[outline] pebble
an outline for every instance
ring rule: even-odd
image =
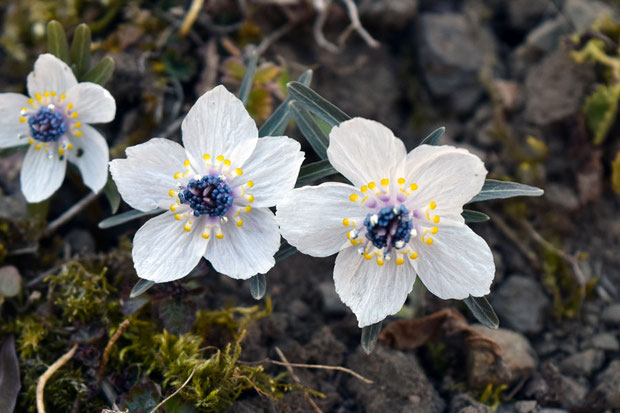
[[[546,295],[542,292],[542,286],[532,278],[519,275],[512,275],[504,282],[492,296],[492,304],[500,319],[506,326],[523,333],[537,333],[543,330],[544,322],[545,312],[550,302]]]
[[[601,317],[603,322],[607,324],[614,325],[620,325],[620,303],[616,303],[607,307],[604,309]]]

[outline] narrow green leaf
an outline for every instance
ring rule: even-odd
[[[474,316],[480,323],[489,328],[496,329],[499,327],[499,320],[494,310],[491,305],[485,297],[474,297],[470,296],[470,297],[464,299],[463,301],[467,306]]]
[[[317,180],[324,177],[338,173],[332,166],[327,159],[319,161],[315,162],[302,166],[296,183],[296,187],[299,187],[313,183]]]
[[[259,130],[259,137],[270,136],[279,136],[283,134],[290,119],[289,112],[289,107],[288,105],[292,99],[290,94],[274,111],[270,117],[265,121]],[[307,86],[311,83],[313,73],[311,69],[308,69],[300,75],[298,81]]]
[[[47,26],[47,31],[48,51],[52,54],[68,64],[70,64],[69,48],[64,28],[61,23],[55,20],[51,20]]]
[[[118,191],[117,187],[110,174],[108,174],[108,179],[102,191],[106,197],[110,205],[111,211],[112,214],[116,214],[120,205],[121,199],[120,193]]]
[[[285,242],[283,242],[278,251],[274,256],[275,261],[278,262],[283,260],[291,256],[292,255],[297,252],[297,249],[294,247]]]
[[[327,159],[327,150],[329,143],[329,139],[328,137],[316,122],[310,113],[300,103],[293,99],[289,104],[292,116],[301,132],[317,154],[322,159]]]
[[[351,118],[347,114],[321,96],[316,92],[298,81],[288,82],[287,86],[293,99],[297,100],[312,112],[332,126],[337,126],[342,122]]]
[[[425,144],[430,145],[437,145],[438,141],[438,139],[442,136],[445,131],[445,127],[440,127],[432,132],[425,138],[424,138],[420,144],[421,145]]]
[[[250,290],[251,294],[254,299],[259,300],[263,298],[265,294],[266,290],[266,279],[264,274],[258,274],[250,278]]]
[[[361,344],[362,348],[366,354],[370,354],[374,349],[381,331],[382,321],[362,328],[361,339]]]
[[[258,58],[256,51],[252,46],[248,51],[245,73],[239,90],[238,97],[243,103],[245,106],[246,104],[253,84]]]
[[[114,61],[110,56],[106,56],[87,72],[80,81],[86,82],[90,82],[98,84],[103,86],[111,77],[114,71],[115,65]]]
[[[515,182],[487,179],[484,184],[480,193],[473,197],[469,202],[469,203],[494,199],[503,199],[520,196],[541,196],[545,192],[539,188]]]
[[[134,298],[139,296],[151,288],[155,285],[155,282],[148,280],[143,279],[139,279],[138,281],[133,288],[130,294],[130,298]]]
[[[19,363],[15,349],[15,341],[13,336],[9,335],[5,339],[0,347],[0,405],[3,412],[13,412],[14,410],[21,386]]]
[[[164,211],[163,209],[157,208],[150,211],[145,212],[137,210],[132,210],[112,216],[103,220],[99,222],[98,227],[102,229],[105,229],[120,225],[133,220],[147,216],[159,213]]]
[[[90,67],[91,53],[91,31],[87,24],[83,23],[78,25],[76,29],[71,47],[71,61],[77,78],[81,79],[83,75],[87,73]]]
[[[479,223],[488,221],[490,218],[489,216],[483,213],[478,211],[464,209],[462,213],[461,215],[462,215],[465,221],[465,223]]]

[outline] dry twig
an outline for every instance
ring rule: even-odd
[[[296,376],[291,365],[286,358],[281,350],[276,345],[275,349],[282,362],[291,376],[298,384],[302,384],[300,379]],[[310,397],[308,393],[304,393],[305,397],[309,403],[317,413],[323,413],[321,409],[317,406],[313,399]]]
[[[152,409],[150,413],[154,413],[173,397],[175,396],[189,383],[193,376],[198,366],[195,366],[189,376],[186,380],[177,390],[167,397],[154,408]]]
[[[97,380],[101,381],[108,361],[110,353],[114,345],[129,326],[130,322],[127,318],[121,324],[117,330],[114,334],[110,339],[104,351],[100,365],[97,374]]]
[[[37,382],[36,395],[37,413],[45,413],[44,400],[44,390],[46,383],[53,374],[73,357],[78,347],[77,342],[67,353],[62,356],[47,369],[39,378]]]

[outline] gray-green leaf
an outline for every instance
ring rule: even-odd
[[[463,210],[462,215],[465,221],[465,223],[479,223],[488,221],[490,218],[489,216],[483,213],[478,211],[468,210]]]
[[[294,100],[289,103],[290,110],[294,120],[303,135],[310,144],[314,150],[321,159],[327,159],[327,150],[329,143],[329,139],[308,110],[301,104],[298,101]]]
[[[424,138],[420,144],[421,145],[425,144],[430,145],[437,145],[438,141],[438,139],[442,136],[445,131],[445,127],[440,127],[432,132],[425,138]]]
[[[68,64],[70,64],[69,48],[64,28],[60,22],[53,20],[47,24],[47,31],[48,51],[52,54]]]
[[[102,229],[105,229],[120,225],[133,220],[140,218],[162,212],[165,210],[158,208],[149,211],[145,212],[137,210],[132,210],[112,216],[103,220],[99,222],[98,227]]]
[[[310,184],[321,178],[337,173],[337,172],[331,165],[327,159],[326,159],[308,164],[301,167],[299,175],[296,183],[296,187],[299,187]]]
[[[470,296],[470,297],[464,299],[463,301],[467,306],[474,316],[480,323],[489,328],[496,329],[499,327],[499,320],[496,314],[491,305],[485,297],[474,297]]]
[[[502,199],[520,196],[540,196],[544,194],[543,190],[539,188],[515,182],[487,179],[484,184],[481,191],[469,201],[469,203],[494,199]]]
[[[361,344],[362,348],[366,354],[370,354],[374,349],[381,331],[382,321],[362,328],[361,339]]]
[[[308,87],[299,82],[294,81],[288,83],[287,86],[292,97],[297,100],[309,110],[325,121],[331,126],[336,126],[346,120],[350,119],[349,116],[333,104]]]
[[[251,294],[254,299],[259,300],[263,298],[265,294],[266,290],[266,279],[264,274],[258,274],[250,278],[250,290]]]
[[[248,98],[251,91],[257,66],[258,56],[254,47],[250,46],[248,50],[248,53],[245,72],[238,94],[238,98],[242,101],[244,105],[247,103]]]
[[[81,23],[83,24],[78,25],[76,29],[71,47],[71,60],[74,67],[74,71],[77,78],[80,79],[87,73],[90,67],[91,53],[91,31],[87,24]]]
[[[90,82],[98,84],[104,86],[106,82],[110,79],[114,71],[115,65],[114,61],[110,56],[106,56],[87,72],[81,80],[85,82]]]
[[[139,279],[135,286],[133,288],[130,294],[130,298],[134,298],[139,296],[151,288],[155,285],[155,282],[148,280],[143,279]]]

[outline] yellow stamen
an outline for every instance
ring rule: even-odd
[[[385,178],[383,178],[380,182],[382,186],[388,186],[390,182],[389,179]]]
[[[173,204],[170,206],[170,210],[173,212],[177,210],[176,209],[178,208],[178,205],[177,204]]]
[[[76,122],[75,125],[76,128],[78,128],[82,127],[82,123],[80,122]]]
[[[369,181],[368,188],[372,190],[375,189],[376,185],[377,184],[373,181],[371,181],[370,183]]]
[[[190,162],[189,160],[185,160],[184,162],[184,166],[186,167],[190,166]]]
[[[61,156],[62,155],[65,153],[65,149],[63,148],[58,148],[58,152]]]
[[[218,239],[222,239],[224,237],[223,233],[220,232],[216,234],[216,238]]]
[[[63,93],[63,95],[62,93],[60,97],[61,99],[62,100],[66,99],[66,94]]]
[[[239,219],[236,224],[239,228],[240,227],[243,225],[243,220],[241,219]]]
[[[368,260],[372,259],[372,255],[367,253],[365,253],[364,256],[365,259]]]
[[[433,239],[431,238],[427,238],[429,239],[425,239],[427,240],[425,241],[427,245],[432,245],[433,243]]]
[[[410,255],[411,260],[412,259],[416,259],[418,258],[418,254],[414,252]]]
[[[365,184],[364,186],[362,186],[360,190],[361,190],[362,194],[363,193],[367,192],[368,188]]]
[[[433,210],[435,209],[437,205],[436,202],[432,201],[431,201],[429,205],[430,209]]]
[[[35,145],[35,149],[37,150],[40,150],[42,146],[40,145],[42,144],[39,144]]]
[[[51,95],[52,94],[48,91],[45,91],[44,94],[45,97],[49,98]]]
[[[57,96],[57,92],[53,91],[52,90],[51,94],[54,98],[55,97]]]
[[[239,176],[243,175],[243,170],[240,168],[236,168],[235,171],[236,175]]]
[[[403,185],[406,181],[405,179],[401,177],[402,178],[398,178],[398,181],[397,181],[399,185]]]
[[[187,223],[186,223],[183,228],[186,232],[190,232],[191,230],[191,224]]]
[[[209,238],[209,234],[205,233],[202,233],[202,238],[207,239]]]
[[[39,102],[42,98],[42,95],[41,94],[37,92],[36,94],[35,92],[35,97]]]
[[[248,213],[252,210],[251,205],[250,207],[249,205],[245,207],[245,212]]]
[[[438,216],[434,216],[433,218],[433,222],[435,223],[439,223],[440,221],[440,217]]]
[[[356,194],[351,194],[349,198],[352,202],[353,202],[357,201],[358,197],[358,195]]]
[[[179,179],[181,176],[182,175],[181,172],[176,172],[174,175],[174,179]]]
[[[414,191],[418,189],[418,185],[416,183],[412,183],[409,187],[410,187],[410,190]]]
[[[30,98],[29,100],[28,98],[28,103],[31,105],[33,105],[35,101],[33,100],[35,99]]]
[[[438,228],[435,226],[431,228],[431,232],[432,234],[436,234],[438,232]]]
[[[83,132],[79,130],[76,130],[74,133],[74,135],[78,137],[82,137],[83,136]]]
[[[218,155],[216,159],[216,160],[220,162],[224,161],[224,159],[225,159],[223,155]]]
[[[254,203],[254,196],[250,194],[247,198],[248,202],[252,203],[253,201]]]
[[[350,223],[348,218],[344,218],[342,222],[345,227],[348,226],[349,226]]]
[[[72,118],[76,118],[78,117],[78,113],[76,112],[72,112],[71,116]]]
[[[210,159],[211,158],[210,154],[206,153],[203,156],[203,158],[205,161]]]
[[[384,263],[383,259],[379,258],[378,257],[377,261],[376,261],[379,266],[383,266],[384,264]]]
[[[182,216],[181,215],[177,213],[177,214],[174,215],[175,219],[177,220],[181,220]]]
[[[175,195],[175,191],[172,189],[169,190],[169,195],[170,197],[174,197]]]
[[[29,143],[30,145],[34,143],[34,139],[30,138],[29,141]]]
[[[20,119],[19,119],[21,123],[25,123],[27,120],[27,118],[23,116],[21,116]]]
[[[404,264],[404,258],[400,257],[398,257],[396,261],[397,266],[398,265],[400,265]]]
[[[72,103],[68,103],[67,105],[67,109],[71,109],[73,108],[73,104]]]
[[[72,150],[74,148],[73,144],[69,143],[67,147],[68,150]]]
[[[225,160],[224,161],[224,165],[228,167],[231,165],[231,161],[227,159]]]

